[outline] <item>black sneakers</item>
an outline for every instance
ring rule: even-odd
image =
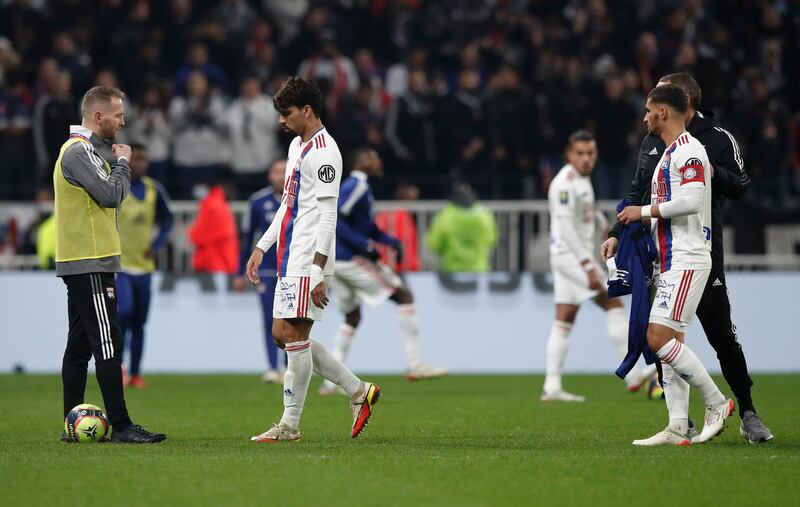
[[[122,431],[114,430],[112,432],[110,440],[113,443],[159,443],[167,438],[165,434],[151,432],[139,425],[135,424],[131,424],[129,427]]]

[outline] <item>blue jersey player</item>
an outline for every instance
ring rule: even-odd
[[[332,287],[335,300],[339,308],[345,315],[345,321],[337,331],[333,354],[344,363],[361,318],[360,306],[362,301],[372,306],[376,306],[390,299],[398,305],[398,320],[404,340],[407,377],[410,381],[440,377],[447,373],[446,369],[429,366],[420,360],[418,348],[418,325],[413,296],[400,277],[385,264],[379,261],[374,245],[379,242],[396,250],[400,259],[402,250],[400,241],[380,230],[374,222],[373,213],[373,195],[368,181],[370,177],[377,178],[383,175],[383,163],[376,151],[371,149],[359,149],[352,155],[352,169],[350,175],[342,181],[338,201],[338,216],[336,234],[336,261]],[[324,381],[319,394],[331,394],[338,391],[332,383]]]
[[[248,209],[243,224],[243,235],[241,243],[242,255],[239,267],[238,277],[234,279],[234,289],[240,292],[244,291],[246,286],[244,272],[247,261],[255,244],[271,224],[280,206],[287,160],[279,159],[271,164],[267,173],[267,179],[270,185],[250,195]],[[272,334],[273,314],[273,302],[277,278],[277,260],[274,246],[265,253],[259,272],[260,282],[257,287],[261,303],[263,318],[265,343],[269,368],[262,376],[262,381],[269,383],[282,383],[285,367],[279,365],[279,351]],[[281,362],[285,365],[285,353],[283,358]]]
[[[124,382],[127,387],[142,388],[147,386],[139,373],[144,341],[144,326],[147,319],[150,301],[151,274],[155,269],[155,254],[166,243],[173,221],[169,197],[161,184],[146,175],[149,163],[145,146],[133,143],[130,164],[132,178],[130,192],[119,209],[119,228],[122,250],[121,257],[122,271],[116,275],[116,285],[120,330],[129,350],[129,369]]]

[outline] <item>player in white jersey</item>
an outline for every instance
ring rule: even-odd
[[[286,131],[297,135],[290,145],[282,201],[275,218],[254,249],[246,268],[247,277],[255,285],[259,284],[258,270],[265,252],[276,242],[278,280],[275,293],[273,312],[273,335],[277,344],[287,352],[287,368],[284,378],[284,411],[279,423],[250,440],[260,442],[296,441],[300,438],[299,425],[312,371],[340,386],[351,399],[354,419],[351,434],[354,439],[363,431],[381,394],[377,385],[361,381],[319,342],[309,337],[313,322],[322,318],[323,310],[328,303],[327,286],[333,273],[338,194],[343,161],[337,146],[322,124],[319,115],[322,101],[319,89],[313,81],[299,77],[290,77],[280,87],[273,99],[281,127]]]
[[[644,120],[650,132],[661,137],[667,147],[653,175],[650,205],[626,207],[617,217],[625,224],[648,218],[659,255],[647,336],[648,346],[662,361],[663,382],[670,422],[664,430],[649,438],[633,441],[633,445],[687,445],[709,441],[723,430],[725,419],[734,411],[734,402],[723,395],[693,351],[685,343],[685,330],[691,322],[705,286],[711,267],[710,249],[711,229],[711,182],[713,169],[702,144],[685,130],[684,117],[688,109],[688,99],[684,91],[673,85],[664,85],[653,89],[648,96]],[[698,437],[689,438],[689,385],[698,389],[706,404],[704,427]]]
[[[570,135],[565,153],[567,163],[552,180],[548,193],[551,229],[550,261],[554,279],[554,298],[556,305],[556,317],[550,332],[547,345],[547,368],[541,401],[565,401],[582,402],[586,398],[565,391],[562,386],[561,373],[568,350],[570,334],[580,306],[584,301],[593,298],[597,304],[606,310],[608,322],[607,330],[615,351],[622,358],[627,353],[628,325],[625,309],[619,299],[608,299],[605,286],[601,281],[605,279],[602,269],[593,257],[596,219],[591,174],[597,160],[597,146],[593,135],[584,129]],[[631,370],[625,380],[630,392],[636,392],[655,372],[655,367]]]

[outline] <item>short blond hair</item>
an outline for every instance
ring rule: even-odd
[[[118,98],[124,100],[126,96],[125,93],[118,88],[105,86],[96,86],[89,89],[83,96],[81,104],[81,111],[83,118],[90,114],[89,108],[98,102],[109,103],[111,102],[112,98]]]

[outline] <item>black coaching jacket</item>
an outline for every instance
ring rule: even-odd
[[[687,126],[688,132],[703,144],[708,154],[708,158],[714,169],[714,175],[712,181],[712,270],[722,270],[724,266],[723,227],[723,212],[727,199],[739,199],[743,194],[750,181],[744,167],[744,163],[738,144],[730,132],[721,127],[714,117],[713,112],[700,108]],[[665,149],[665,144],[659,136],[647,135],[643,140],[638,156],[634,177],[631,182],[628,197],[633,205],[643,205],[650,202],[652,175]],[[622,225],[618,221],[609,233],[609,237],[619,237]]]

